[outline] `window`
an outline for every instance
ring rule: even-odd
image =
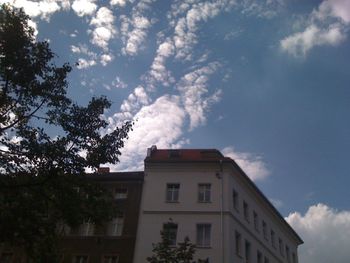
[[[241,251],[242,253],[242,246],[241,241],[242,243],[241,238],[241,234],[237,232],[235,232],[235,250],[237,255],[241,256],[242,255]]]
[[[211,225],[209,224],[197,224],[197,246],[200,247],[210,247],[211,231]]]
[[[118,263],[119,257],[120,256],[114,255],[107,255],[109,256],[104,256],[103,259],[103,263]]]
[[[296,258],[296,257],[295,253],[292,253],[292,257],[293,263],[297,263]]]
[[[262,260],[262,253],[259,251],[257,251],[257,263],[263,263]]]
[[[90,222],[85,222],[87,223],[82,224],[79,229],[79,235],[84,236],[90,236],[94,235],[95,224],[94,226],[94,224]]]
[[[269,263],[269,261],[268,257],[265,256],[264,259],[264,263]]]
[[[169,245],[172,246],[176,246],[177,230],[178,227],[177,224],[173,223],[167,223],[163,225],[163,231],[166,239],[169,241]]]
[[[123,213],[119,213],[109,224],[108,229],[108,235],[113,236],[121,236],[123,232],[124,218],[124,217]]]
[[[3,263],[11,263],[13,259],[13,253],[7,252],[5,252],[1,254],[0,262]]]
[[[283,242],[281,238],[279,238],[279,247],[280,253],[283,257],[284,256],[283,243]]]
[[[259,222],[258,215],[254,210],[253,214],[254,226],[256,231],[259,231]]]
[[[87,263],[88,261],[88,256],[86,255],[77,255],[73,257],[75,258],[74,259],[73,263]]]
[[[262,223],[263,233],[264,238],[267,240],[268,239],[267,232],[267,225],[265,221],[263,219]]]
[[[211,200],[211,185],[209,184],[199,184],[198,187],[198,201],[201,202],[210,202]]]
[[[167,202],[178,202],[179,196],[179,192],[180,184],[167,184],[166,199]]]
[[[249,243],[246,239],[245,244],[245,261],[246,263],[250,263],[251,262],[250,259],[250,252],[251,246],[250,241]]]
[[[127,188],[117,188],[115,191],[115,199],[125,199],[127,198],[128,190]]]
[[[244,217],[249,223],[249,209],[248,205],[244,200],[243,202]]]
[[[286,244],[285,251],[286,249],[286,254],[287,262],[290,263],[290,251],[288,246]]]
[[[275,233],[272,229],[270,233],[271,237],[271,242],[273,247],[276,248],[276,246]]]
[[[233,206],[236,211],[239,211],[239,199],[238,192],[233,189],[233,196],[232,194],[233,202]]]

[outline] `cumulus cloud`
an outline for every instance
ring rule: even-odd
[[[96,65],[96,61],[92,59],[88,60],[83,58],[79,58],[78,61],[77,68],[79,69],[83,69],[88,68],[92,66]]]
[[[198,41],[197,33],[200,23],[205,21],[218,15],[221,11],[226,10],[231,7],[234,3],[234,1],[227,0],[225,1],[218,1],[214,2],[210,1],[200,2],[186,1],[178,2],[172,5],[171,11],[168,15],[170,20],[170,24],[174,27],[174,34],[173,41],[176,49],[176,53],[175,57],[179,59],[185,59],[190,60],[192,57],[192,50],[194,46]]]
[[[231,158],[238,164],[251,180],[255,181],[264,179],[265,178],[270,175],[270,172],[267,167],[265,163],[260,156],[255,155],[251,153],[241,152],[239,152],[235,151],[233,147],[227,147],[222,150],[222,153],[226,156]]]
[[[52,1],[48,0],[38,1],[18,0],[14,0],[12,1],[5,1],[18,8],[23,8],[26,13],[27,14],[31,17],[40,17],[44,19],[48,20],[51,15],[56,12],[62,8],[66,9],[67,1]]]
[[[170,84],[175,82],[175,80],[171,73],[166,67],[166,59],[174,54],[174,46],[172,41],[168,38],[158,46],[156,57],[154,59],[152,63],[151,68],[144,78],[147,83],[149,88],[153,90],[155,88],[155,84],[158,82],[165,86],[169,86]]]
[[[113,62],[114,56],[111,54],[102,54],[100,57],[100,63],[104,66],[108,65],[112,60]]]
[[[97,8],[97,6],[94,2],[96,1],[94,0],[75,0],[74,2],[73,0],[72,8],[77,15],[81,17],[84,16],[89,15],[93,15]]]
[[[147,36],[147,33],[152,24],[153,24],[152,19],[147,18],[145,14],[146,10],[150,10],[150,6],[155,0],[141,0],[132,10],[131,17],[123,15],[120,17],[121,21],[121,29],[122,39],[124,46],[122,50],[124,55],[128,55],[133,56],[137,55],[142,46]]]
[[[91,43],[104,49],[107,50],[108,48],[109,41],[114,38],[117,32],[116,27],[115,29],[114,22],[115,18],[112,11],[109,9],[105,7],[101,7],[97,12],[95,16],[91,19],[90,25],[94,27],[94,28],[91,33],[92,36]]]
[[[318,204],[310,207],[304,215],[303,215],[298,212],[291,213],[286,219],[288,223],[292,226],[305,242],[299,249],[299,262],[316,263],[327,263],[331,262],[344,263],[349,263],[350,225],[350,211],[338,211],[324,204]]]
[[[134,115],[135,123],[132,130],[129,134],[129,138],[126,142],[125,146],[122,151],[120,162],[114,169],[121,170],[132,170],[134,169],[143,170],[143,160],[145,156],[147,148],[153,145],[156,145],[160,148],[170,148],[181,147],[186,141],[181,138],[186,113],[180,105],[180,98],[177,96],[164,95],[149,105],[144,106]]]
[[[305,56],[309,50],[316,46],[320,46],[324,45],[335,46],[344,41],[347,36],[347,31],[349,30],[350,18],[350,2],[347,0],[324,0],[317,9],[313,10],[309,15],[307,25],[303,31],[295,33],[286,37],[280,41],[280,46],[283,51],[295,56]]]
[[[190,119],[190,130],[191,130],[206,122],[206,113],[210,108],[211,105],[219,101],[221,96],[222,91],[220,89],[208,96],[209,91],[207,85],[208,87],[209,76],[215,72],[221,64],[213,62],[208,65],[201,68],[193,71],[183,76],[177,85],[177,88],[180,93],[181,99],[185,109]]]

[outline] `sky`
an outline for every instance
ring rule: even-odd
[[[350,200],[348,188],[350,181],[349,151],[350,145],[350,75],[349,71],[350,47],[350,0],[180,0],[112,0],[106,1],[84,0],[17,0],[9,2],[24,9],[31,18],[31,25],[36,28],[37,39],[49,41],[58,65],[64,62],[77,63],[69,77],[69,96],[78,103],[85,104],[94,96],[106,95],[113,105],[104,115],[111,131],[125,120],[134,120],[135,124],[123,151],[119,164],[111,168],[116,171],[129,170],[142,170],[147,148],[155,144],[159,148],[216,148],[235,160],[271,201],[306,242],[299,248],[300,263],[348,262],[350,239]]]

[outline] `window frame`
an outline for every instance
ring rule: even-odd
[[[114,199],[116,200],[120,200],[127,199],[128,197],[128,192],[129,192],[127,187],[125,187],[119,186],[121,187],[117,187],[115,188],[115,192]],[[118,190],[125,190],[125,193],[124,193],[119,192],[118,194]],[[118,195],[119,193],[119,197]]]
[[[168,237],[169,242],[169,246],[173,247],[177,245],[177,241],[178,223],[168,222],[163,224],[163,234]],[[172,234],[174,237],[175,238],[170,238],[171,236]],[[176,229],[175,230],[175,231],[172,230]]]
[[[104,263],[109,263],[108,261],[106,262],[106,259],[109,260],[106,258],[111,257],[117,257],[117,261],[114,263],[118,263],[119,261],[119,254],[104,254],[106,255],[102,255],[102,257],[101,262]],[[113,261],[111,262],[113,263]]]
[[[210,248],[211,246],[211,240],[212,224],[210,223],[199,223],[197,224],[196,225],[196,247],[201,248]],[[200,234],[200,229],[201,231],[201,233]],[[203,228],[201,229],[199,228]]]
[[[178,203],[179,201],[180,183],[167,183],[166,186],[166,196],[165,198],[167,203]],[[170,197],[172,198],[167,198],[169,197],[168,193],[170,193]]]
[[[198,202],[201,203],[210,203],[211,201],[211,183],[199,183],[198,186]],[[201,200],[201,195],[203,195],[203,200]],[[204,189],[201,188],[205,187],[204,188]],[[209,188],[206,188],[207,187]]]
[[[116,215],[116,217],[112,219],[109,223],[109,225],[107,233],[108,236],[119,237],[123,235],[124,227],[125,216],[124,213],[120,212]]]

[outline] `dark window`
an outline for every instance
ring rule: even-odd
[[[246,261],[244,262],[249,263],[251,262],[251,257],[250,259],[251,255],[250,256],[251,252],[251,246],[250,241],[249,243],[246,239],[245,244],[245,259]]]
[[[286,248],[284,249],[286,249],[286,253],[287,261],[288,263],[292,262],[290,260],[290,251],[288,246],[286,244]]]
[[[11,263],[13,259],[13,253],[9,252],[5,252],[1,254],[0,262],[3,263]]]
[[[238,192],[233,189],[233,197],[232,195],[233,201],[233,206],[236,211],[239,211],[239,197]]]
[[[167,184],[166,199],[167,202],[177,202],[179,198],[179,192],[180,184]]]
[[[276,246],[275,233],[272,229],[270,233],[271,237],[271,242],[273,247],[276,248]]]
[[[108,256],[104,256],[103,259],[103,263],[118,263],[119,259],[119,256],[117,255],[106,255]]]
[[[280,253],[283,257],[284,256],[283,243],[282,239],[279,238],[279,247]]]
[[[211,200],[211,185],[209,184],[199,184],[198,187],[198,201],[201,202],[210,202]]]
[[[259,251],[257,251],[257,263],[262,263],[262,253]]]
[[[259,231],[259,220],[258,215],[254,210],[253,214],[254,226],[256,231]]]
[[[125,199],[127,198],[128,190],[127,188],[117,188],[115,191],[115,199]]]
[[[73,263],[87,263],[88,261],[88,256],[86,255],[77,255],[73,257],[75,258],[74,259]]]
[[[244,201],[243,202],[243,209],[244,213],[244,217],[249,223],[249,208],[248,204]]]
[[[197,224],[197,246],[200,247],[210,247],[211,231],[211,224]]]
[[[267,225],[265,221],[263,219],[262,223],[263,233],[264,238],[267,239],[268,239],[267,232]]]
[[[268,257],[264,257],[264,263],[269,263],[269,261]]]
[[[176,246],[177,230],[178,227],[177,224],[173,223],[167,223],[163,225],[163,231],[165,238],[169,241],[169,245],[172,246]]]
[[[236,254],[240,256],[242,255],[242,241],[241,234],[237,232],[235,232],[235,246]]]

